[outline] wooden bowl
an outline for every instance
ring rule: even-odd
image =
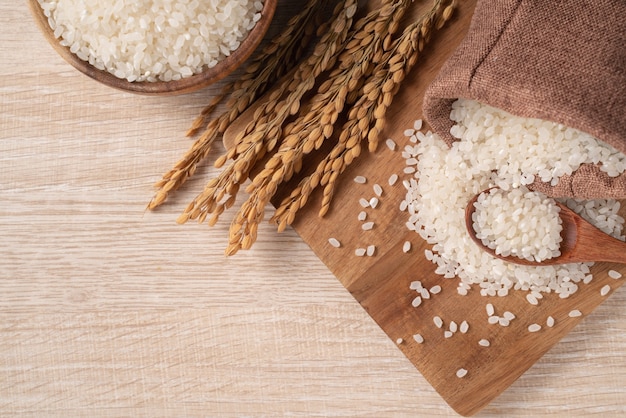
[[[137,82],[131,82],[117,77],[106,71],[97,69],[71,52],[68,47],[62,46],[49,25],[48,20],[37,0],[29,0],[29,7],[37,24],[52,47],[70,64],[84,74],[101,83],[117,89],[138,94],[151,95],[172,95],[188,93],[198,90],[218,81],[230,74],[242,64],[256,49],[265,35],[273,18],[276,7],[277,0],[264,0],[264,6],[261,12],[261,18],[243,41],[238,48],[212,68],[205,68],[202,72],[192,76],[173,81]]]

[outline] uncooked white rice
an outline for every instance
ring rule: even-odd
[[[453,333],[457,332],[458,328],[458,326],[456,322],[454,321],[450,321],[449,326],[449,331]]]
[[[369,206],[373,208],[376,208],[378,205],[380,201],[377,197],[372,197],[369,202]]]
[[[423,287],[421,281],[417,280],[411,282],[409,288],[412,290],[416,290],[418,291],[422,289]]]
[[[444,331],[444,338],[451,338],[453,336],[453,332],[449,330],[445,330],[447,331]]]
[[[551,327],[553,327],[555,323],[555,319],[551,316],[548,316],[546,320],[546,326]]]
[[[330,245],[336,248],[337,248],[341,247],[341,243],[336,238],[330,237],[328,241]]]
[[[573,310],[569,312],[568,316],[573,318],[582,316],[582,314],[580,310]]]
[[[503,314],[503,318],[504,318],[509,321],[511,321],[517,317],[512,313],[509,311],[505,311]]]
[[[365,221],[367,218],[367,212],[363,211],[362,211],[358,214],[357,219],[360,221]]]
[[[404,253],[408,253],[411,249],[411,242],[409,241],[405,241],[403,245],[403,251]]]
[[[443,324],[443,320],[438,316],[433,317],[433,319],[434,325],[438,328],[442,328]]]
[[[366,249],[364,248],[357,248],[355,251],[355,255],[361,257],[366,255]]]
[[[366,222],[362,224],[362,230],[367,231],[372,230],[374,226],[374,222],[370,221],[371,222]]]
[[[369,245],[367,248],[366,252],[367,256],[373,256],[375,253],[376,249],[375,245]]]
[[[490,344],[489,340],[485,339],[480,339],[478,343],[479,345],[485,347],[489,347],[490,345]]]
[[[601,288],[600,293],[602,296],[606,296],[610,291],[611,289],[610,285],[607,284]]]
[[[430,288],[430,293],[432,294],[436,294],[440,293],[442,289],[440,285],[436,285]]]
[[[176,80],[197,74],[205,68],[214,66],[237,49],[260,18],[264,0],[195,0],[191,1],[149,0],[38,0],[56,37],[78,57],[99,69],[107,71],[119,78],[131,81],[165,81]]]
[[[354,178],[354,182],[360,184],[365,184],[367,181],[366,177],[359,175]]]
[[[391,175],[388,180],[388,184],[391,186],[395,185],[399,177],[398,175],[394,173],[394,174]]]
[[[413,335],[414,340],[418,343],[421,344],[424,342],[424,339],[422,335],[418,333]]]
[[[374,184],[373,189],[376,196],[381,197],[383,193],[383,189],[382,188],[379,184]]]
[[[586,263],[536,267],[513,265],[490,256],[471,241],[465,227],[464,216],[465,207],[470,198],[481,191],[494,186],[506,191],[530,184],[536,179],[555,184],[562,175],[571,173],[583,163],[601,163],[601,169],[613,177],[626,169],[626,157],[609,146],[581,132],[556,124],[535,119],[518,118],[499,110],[468,100],[456,100],[450,117],[455,124],[450,132],[458,139],[450,148],[436,134],[419,132],[413,129],[406,130],[405,135],[420,142],[406,145],[402,153],[404,160],[417,160],[415,174],[403,182],[407,190],[406,197],[400,207],[405,207],[412,221],[407,223],[407,228],[416,232],[433,247],[431,262],[436,264],[436,273],[448,278],[459,277],[458,293],[465,294],[473,284],[486,296],[505,296],[510,289],[541,292],[555,292],[561,297],[567,297],[576,291],[580,282],[589,280],[591,263]],[[621,235],[624,221],[617,213],[620,205],[618,201],[602,199],[584,202],[569,199],[564,202],[605,232],[623,239]]]
[[[534,305],[538,305],[539,302],[538,301],[537,297],[533,294],[532,293],[528,293],[526,296],[527,301],[531,304]]]
[[[534,323],[528,326],[528,331],[531,332],[536,332],[540,331],[542,327],[538,324]]]
[[[493,305],[494,304],[488,303],[486,305],[486,312],[488,316],[493,316],[495,313],[495,309]]]
[[[620,279],[622,276],[622,274],[615,270],[609,270],[608,273],[609,277],[613,278],[614,279]]]
[[[421,296],[417,296],[413,299],[412,304],[412,306],[415,307],[421,306],[422,300]]]
[[[562,224],[559,214],[560,209],[553,200],[540,193],[530,191],[523,186],[507,191],[496,188],[481,194],[475,203],[475,211],[472,215],[473,227],[476,232],[476,236],[487,247],[494,250],[496,254],[504,256],[515,256],[530,261],[541,261],[559,256],[560,252]]]
[[[370,207],[370,201],[364,198],[360,198],[359,200],[359,204],[364,208],[366,208]]]
[[[469,328],[469,323],[465,320],[464,320],[459,327],[459,331],[464,334],[468,332]]]
[[[466,369],[462,368],[461,368],[457,370],[456,375],[458,378],[462,378],[466,376],[468,372]]]
[[[395,151],[397,146],[397,145],[393,139],[389,138],[387,139],[386,140],[386,144],[387,146],[391,151]]]

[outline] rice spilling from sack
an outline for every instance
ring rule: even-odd
[[[457,100],[452,107],[451,118],[455,123],[450,132],[458,139],[450,149],[435,133],[413,132],[415,144],[405,146],[403,154],[407,164],[416,168],[413,177],[403,183],[408,191],[401,207],[409,212],[407,227],[415,231],[433,247],[426,251],[426,258],[436,264],[436,273],[448,278],[459,277],[458,293],[465,294],[473,286],[479,287],[482,295],[505,296],[512,289],[529,291],[538,298],[543,293],[556,292],[561,297],[566,297],[576,292],[579,283],[590,280],[590,263],[583,263],[537,267],[516,265],[493,257],[482,250],[471,240],[465,226],[464,213],[468,201],[479,192],[496,186],[506,192],[531,183],[537,178],[555,184],[562,175],[572,173],[583,163],[602,163],[602,169],[611,175],[617,175],[626,169],[626,157],[611,147],[579,131],[542,120],[516,117],[505,112],[471,100]],[[622,231],[624,220],[618,213],[620,206],[619,201],[609,200],[578,201],[570,199],[563,202],[605,232],[623,240]]]
[[[560,250],[562,225],[562,221],[559,215],[561,209],[553,200],[538,192],[529,191],[525,186],[506,191],[495,188],[479,195],[477,200],[474,204],[475,210],[472,215],[472,221],[476,236],[487,247],[494,250],[496,254],[507,257],[513,256],[530,261],[537,262],[557,257],[561,254]]]
[[[112,1],[98,0],[38,0],[56,37],[82,60],[101,70],[107,71],[119,78],[133,82],[178,80],[198,73],[207,67],[212,67],[236,50],[260,18],[263,5],[262,0],[116,0]]]

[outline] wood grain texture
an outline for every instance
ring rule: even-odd
[[[173,221],[214,171],[208,165],[162,209],[151,214],[143,211],[153,192],[152,185],[192,143],[183,134],[218,85],[190,95],[162,98],[138,96],[109,89],[77,72],[60,58],[46,42],[31,19],[26,4],[2,1],[0,7],[0,198],[0,416],[31,417],[117,417],[244,416],[427,417],[456,415],[302,240],[291,230],[277,235],[271,226],[263,226],[253,250],[224,259],[228,217],[211,229],[193,224],[179,226]],[[623,416],[625,412],[626,294],[622,288],[609,298],[478,416]],[[277,26],[298,9],[298,2],[279,1]]]

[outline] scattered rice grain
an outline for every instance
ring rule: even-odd
[[[495,313],[495,309],[493,305],[494,304],[488,303],[486,305],[486,312],[488,316],[493,316]]]
[[[568,315],[569,317],[573,318],[582,316],[582,314],[580,310],[571,310]]]
[[[443,324],[443,320],[438,316],[434,316],[433,319],[433,323],[434,321],[435,326],[437,326],[437,328],[442,328]]]
[[[466,369],[462,368],[461,368],[457,370],[456,375],[458,378],[462,378],[466,376],[468,372]]]
[[[388,148],[392,151],[395,151],[397,146],[397,145],[393,139],[389,138],[386,140],[386,144]]]
[[[335,238],[330,237],[328,241],[332,247],[338,248],[341,247],[341,243]]]
[[[488,323],[493,325],[494,324],[498,324],[500,319],[500,317],[495,315],[488,317]]]
[[[601,288],[600,293],[602,296],[606,296],[610,291],[611,289],[610,285],[607,284]]]
[[[469,323],[465,320],[463,320],[459,327],[459,331],[464,334],[468,332],[469,328]]]
[[[453,333],[456,333],[458,329],[458,326],[456,322],[455,321],[451,321],[449,324],[449,331]]]
[[[528,331],[531,332],[537,332],[542,329],[541,325],[534,323],[528,326]]]
[[[608,273],[609,277],[613,278],[614,279],[620,279],[622,276],[623,275],[619,272],[615,270],[609,270]]]
[[[373,229],[375,223],[370,221],[362,224],[362,228],[364,231],[368,231]]]

